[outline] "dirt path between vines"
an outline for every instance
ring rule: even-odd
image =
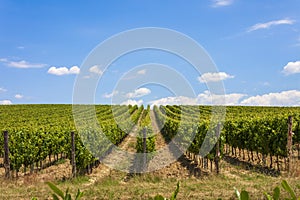
[[[136,140],[138,129],[138,125],[135,125],[131,131],[118,146],[117,148],[114,148],[110,154],[106,156],[106,157],[98,167],[93,170],[92,174],[88,175],[90,176],[90,184],[94,183],[97,180],[110,175],[115,172],[113,171],[116,169],[123,171],[128,172],[130,171],[132,166],[131,166],[134,161],[134,154],[136,150],[135,146],[137,142],[137,138]],[[137,124],[139,124],[142,113],[141,113]]]
[[[171,177],[180,179],[181,178],[186,178],[197,177],[203,174],[199,168],[194,164],[184,155],[182,155],[175,145],[168,145],[161,133],[158,125],[156,119],[154,112],[151,109],[150,114],[151,122],[154,134],[156,134],[156,138],[155,145],[157,151],[154,156],[149,162],[147,168],[148,173],[161,178],[169,178]],[[118,147],[119,150],[115,150],[109,155],[107,160],[104,159],[105,164],[101,164],[93,170],[92,174],[90,174],[90,182],[86,185],[90,185],[98,180],[111,175],[115,175],[118,173],[116,169],[127,171],[124,169],[129,167],[128,166],[134,162],[134,157],[132,153],[136,152],[135,146],[136,144],[136,137],[138,125],[133,128],[133,129]],[[124,180],[126,183],[131,174],[127,173]]]
[[[153,130],[156,135],[156,144],[155,142],[157,152],[155,156],[149,161],[148,166],[148,171],[151,171],[151,173],[160,177],[188,178],[194,176],[199,177],[202,173],[200,169],[194,164],[184,155],[180,151],[176,146],[166,142],[160,131],[156,118],[155,114],[153,110],[150,110],[150,116]]]
[[[151,110],[150,113],[151,123],[153,131],[156,136],[155,146],[156,150],[158,150],[166,146],[168,144],[165,141],[165,140],[160,132],[160,129],[157,123],[155,114],[153,110]]]

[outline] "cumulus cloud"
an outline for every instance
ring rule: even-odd
[[[198,79],[201,83],[214,82],[222,81],[228,79],[233,78],[235,77],[224,72],[217,72],[215,73],[205,73],[201,75]]]
[[[300,91],[294,90],[290,90],[288,91],[284,91],[276,93],[270,93],[262,95],[259,95],[247,98],[242,101],[241,102],[242,105],[264,106],[300,106]]]
[[[9,100],[0,100],[0,105],[11,105],[13,103]]]
[[[297,62],[288,62],[288,64],[284,66],[284,67],[282,71],[284,74],[289,75],[293,74],[300,73],[300,61],[295,61]]]
[[[183,96],[180,96],[176,97],[167,97],[152,101],[148,102],[153,106],[154,105],[196,105],[197,103],[197,99],[195,98],[191,98]]]
[[[16,94],[15,97],[17,99],[22,99],[24,96],[20,94]]]
[[[131,80],[144,75],[148,72],[147,71],[146,69],[141,69],[143,70],[140,70],[136,72],[132,73],[134,72],[132,72],[128,74],[124,74],[127,76],[125,76],[121,79],[126,80]]]
[[[0,87],[0,92],[5,92],[8,91],[4,88]]]
[[[300,106],[300,91],[296,90],[287,90],[289,91],[284,91],[276,93],[271,93],[260,95],[248,97],[248,95],[240,93],[233,93],[222,95],[212,94],[208,91],[204,91],[203,93],[198,94],[198,96],[193,98],[183,96],[173,97],[167,97],[152,101],[148,102],[151,106],[156,105],[223,105],[227,106],[232,105],[255,106]]]
[[[121,103],[121,105],[138,105],[139,106],[143,104],[143,100],[137,100],[129,99]]]
[[[213,0],[212,2],[212,4],[213,2],[212,7],[219,7],[228,6],[232,4],[233,2],[233,0]]]
[[[19,61],[12,61],[6,58],[2,58],[1,57],[0,62],[2,62],[7,66],[17,68],[21,68],[25,69],[30,68],[41,68],[47,66],[46,64],[38,63],[31,63],[27,61],[23,60]]]
[[[282,20],[277,20],[271,21],[264,23],[258,23],[250,27],[247,32],[250,32],[255,31],[261,29],[266,29],[272,26],[280,25],[284,25],[285,24],[290,25],[294,24],[295,21],[294,20],[286,19],[280,19]]]
[[[79,74],[80,72],[80,68],[78,66],[74,66],[69,69],[66,67],[58,67],[58,68],[53,66],[49,68],[48,73],[51,74],[59,76],[64,75],[75,74]]]
[[[96,65],[92,66],[89,70],[92,74],[93,73],[97,74],[102,75],[103,73],[102,69],[99,67],[101,66]]]
[[[147,88],[138,88],[140,89],[136,89],[134,92],[128,93],[126,95],[127,98],[134,98],[141,97],[147,95],[151,93],[151,90]]]
[[[198,94],[198,96],[194,98],[182,96],[174,97],[169,97],[163,98],[156,100],[150,102],[151,105],[237,105],[241,99],[248,95],[238,93],[234,93],[222,95],[212,94],[208,91],[204,91],[203,93]]]
[[[111,93],[106,93],[102,96],[105,98],[111,98],[119,93],[120,92],[116,90]]]
[[[142,69],[144,70],[140,70],[136,73],[140,75],[145,75],[146,73],[146,69]]]
[[[239,101],[244,97],[248,95],[244,94],[238,93],[233,93],[221,95],[217,94],[213,94],[208,91],[204,91],[204,92],[199,94],[197,97],[197,103],[201,105],[235,105],[239,104]]]

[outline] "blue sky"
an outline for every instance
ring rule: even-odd
[[[218,67],[219,73],[215,74],[211,73],[197,74],[187,62],[173,55],[155,50],[147,50],[140,52],[136,52],[123,56],[113,63],[108,70],[104,72],[101,66],[92,66],[91,73],[103,75],[103,80],[99,82],[95,97],[95,103],[111,103],[114,96],[118,94],[126,98],[123,103],[153,104],[180,103],[189,104],[211,104],[211,96],[219,97],[208,90],[205,83],[210,82],[222,81],[226,90],[226,105],[273,105],[300,106],[300,0],[271,1],[219,0],[193,1],[165,0],[142,1],[138,0],[125,1],[121,0],[103,1],[42,1],[0,0],[0,104],[72,103],[73,87],[77,76],[80,72],[80,66],[94,48],[100,43],[112,36],[126,30],[145,27],[158,27],[172,29],[187,35],[203,46]],[[127,75],[130,70],[146,63],[160,63],[168,66],[183,75],[193,88],[196,96],[186,96],[182,94],[174,94],[167,88],[152,84],[138,86],[130,91],[119,91],[116,87],[119,81]],[[146,69],[140,68],[134,72],[136,76],[145,77],[150,73]]]

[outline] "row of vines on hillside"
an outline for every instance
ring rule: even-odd
[[[236,150],[239,149],[239,154],[244,160],[247,154],[249,161],[254,159],[253,153],[255,153],[258,160],[264,162],[261,164],[266,165],[266,157],[269,157],[269,167],[273,167],[275,157],[277,166],[280,171],[279,158],[287,158],[287,137],[288,125],[287,120],[289,115],[293,116],[294,121],[292,129],[293,131],[293,140],[294,148],[298,148],[298,157],[299,155],[300,133],[300,121],[299,108],[249,107],[227,107],[227,114],[219,140],[217,139],[217,122],[210,121],[212,107],[206,106],[175,106],[155,106],[154,109],[159,125],[166,140],[170,140],[181,135],[180,141],[192,144],[188,148],[188,152],[195,154],[205,155],[204,159],[207,158],[212,162],[217,157],[216,152],[218,152],[222,158],[224,149],[227,155],[230,151],[231,155],[238,156]],[[220,151],[216,151],[216,142],[219,141]],[[210,139],[206,140],[207,135]],[[213,148],[208,148],[213,146]]]
[[[218,147],[218,152],[215,145],[217,143],[218,139],[217,123],[211,126],[208,116],[210,115],[205,115],[201,121],[200,119],[199,111],[196,107],[186,106],[154,106],[154,110],[158,124],[161,128],[161,132],[166,141],[172,140],[178,147],[178,151],[184,151],[185,148],[187,151],[181,153],[187,153],[192,155],[196,155],[201,154],[200,158],[201,166],[208,169],[208,160],[211,164],[211,169],[216,158],[222,154],[222,148]],[[207,134],[209,135],[209,139],[205,139]],[[218,143],[221,145],[224,143]]]
[[[137,151],[137,153],[149,153],[155,151],[155,136],[153,133],[150,116],[150,106],[148,106],[147,109],[145,109],[141,117],[140,122],[138,128],[138,134],[136,147]],[[143,144],[144,138],[145,136],[146,138],[146,151],[144,152]]]
[[[0,106],[0,130],[9,132],[10,165],[10,169],[16,172],[16,177],[22,168],[25,173],[29,167],[31,172],[35,169],[39,169],[50,165],[60,157],[71,159],[71,140],[70,133],[76,129],[74,124],[71,105],[21,105],[17,106]],[[135,106],[116,106],[103,105],[95,107],[97,117],[102,131],[111,143],[116,145],[119,144],[137,122],[142,109]],[[86,129],[86,134],[75,132],[75,154],[76,166],[80,174],[91,170],[91,166],[99,162],[99,158],[94,156],[90,151],[93,147],[83,143],[82,138],[86,136],[91,140],[99,135],[95,129]],[[3,158],[3,137],[0,137],[0,144],[1,148],[0,153]],[[109,144],[106,149],[102,149],[102,153],[109,150]],[[120,126],[119,122],[123,123]],[[98,146],[102,144],[97,144]]]

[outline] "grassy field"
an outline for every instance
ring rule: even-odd
[[[218,175],[211,173],[197,177],[190,175],[180,177],[170,176],[162,176],[158,173],[153,173],[130,176],[126,173],[108,169],[108,167],[100,165],[90,176],[81,176],[74,179],[70,179],[59,173],[65,169],[69,162],[62,163],[49,169],[53,174],[48,171],[32,175],[20,177],[18,180],[1,180],[0,195],[0,199],[31,199],[31,197],[36,197],[39,199],[51,199],[51,191],[45,183],[47,181],[54,182],[60,188],[65,190],[69,187],[72,194],[75,194],[78,188],[84,192],[83,199],[148,199],[158,194],[169,197],[176,188],[177,181],[180,181],[180,187],[178,199],[236,199],[234,192],[234,186],[239,190],[248,190],[252,199],[264,199],[263,191],[271,193],[274,188],[279,185],[282,180],[287,180],[293,187],[300,183],[300,177],[289,177],[285,174],[275,177],[257,172],[252,170],[248,170],[241,166],[235,166],[222,161],[222,172]],[[297,194],[300,195],[300,189],[294,188]],[[284,196],[288,197],[287,193],[283,192]],[[164,175],[167,172],[163,171]]]

